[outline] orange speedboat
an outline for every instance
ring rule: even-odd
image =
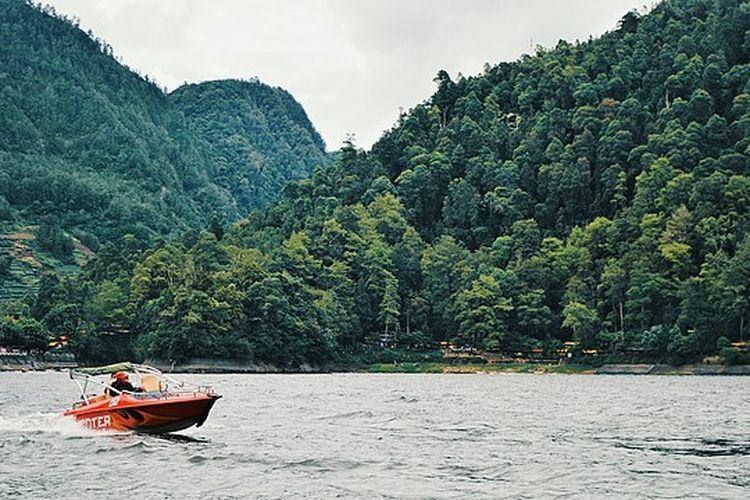
[[[64,416],[71,416],[88,428],[99,430],[132,431],[147,433],[166,433],[178,431],[194,425],[200,427],[205,421],[215,401],[222,397],[207,386],[192,386],[179,382],[150,366],[127,363],[121,363],[102,367],[71,370],[70,375],[82,392],[81,401],[65,412]],[[137,390],[118,390],[112,380],[103,380],[97,377],[103,375],[110,375],[123,372],[132,373],[137,384]],[[105,391],[101,394],[87,394],[88,384],[98,384]]]

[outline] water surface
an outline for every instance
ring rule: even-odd
[[[205,425],[169,438],[131,434],[105,435],[83,429],[57,414],[79,396],[65,373],[0,373],[0,498],[200,498],[750,498],[750,379],[738,377],[668,377],[529,375],[193,375],[182,377],[193,382],[211,383],[222,395]]]

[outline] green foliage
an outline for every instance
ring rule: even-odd
[[[22,348],[23,343],[23,339],[21,330],[15,322],[9,318],[0,318],[0,345],[16,348]]]
[[[564,340],[576,340],[579,349],[681,364],[718,351],[734,357],[720,338],[743,341],[750,312],[750,48],[745,40],[750,24],[747,6],[732,2],[664,0],[647,15],[627,14],[616,30],[598,39],[574,44],[564,42],[518,61],[490,67],[480,76],[453,81],[445,71],[438,73],[436,94],[407,113],[366,153],[347,143],[329,167],[316,169],[312,178],[288,183],[279,201],[226,229],[199,234],[191,232],[147,249],[151,234],[137,223],[128,229],[134,236],[118,248],[105,246],[76,279],[44,284],[31,311],[53,332],[80,331],[83,324],[91,336],[119,321],[132,332],[140,355],[182,359],[195,356],[240,357],[284,366],[352,360],[383,334],[446,341],[511,353],[536,347],[553,354]],[[253,120],[229,119],[212,134],[215,113],[231,108],[232,94],[249,96],[246,105],[263,109],[267,101],[281,102],[279,128],[302,116],[284,97],[250,82],[185,87],[169,99],[142,83],[143,96],[170,110],[177,103],[189,123],[183,136],[189,144],[202,135],[213,146],[218,172],[182,177],[180,171],[159,168],[159,186],[166,186],[165,203],[193,210],[171,197],[181,181],[196,193],[224,194],[243,200],[252,190],[234,184],[259,178],[261,162],[251,159],[249,172],[235,166],[247,151],[261,151],[248,143],[248,129],[266,138],[268,130]],[[90,171],[74,174],[65,186],[53,176],[28,189],[5,168],[0,174],[17,183],[13,193],[0,192],[13,207],[28,206],[43,213],[45,197],[34,197],[36,188],[55,203],[63,203],[45,183],[86,192]],[[158,221],[158,213],[141,204],[107,207],[102,220],[113,220],[129,210],[137,221]],[[40,150],[36,128],[17,118],[19,142],[30,152]],[[117,200],[89,189],[90,200]],[[298,161],[290,166],[292,177],[302,168]],[[159,158],[158,148],[145,156]]]
[[[573,332],[573,336],[578,346],[582,349],[594,349],[600,346],[600,341],[598,337],[599,319],[595,311],[586,305],[579,302],[569,302],[562,311],[564,319],[562,325],[563,328],[570,328]]]
[[[39,321],[32,318],[21,318],[16,323],[21,333],[21,336],[24,348],[30,351],[44,352],[47,348],[49,343],[49,334],[44,324]]]
[[[460,334],[469,340],[469,345],[477,345],[493,351],[508,346],[507,338],[509,334],[508,318],[514,307],[510,298],[504,296],[500,285],[495,277],[488,275],[480,275],[472,284],[470,288],[461,291],[456,296]]]
[[[220,241],[223,237],[225,233],[225,230],[223,226],[216,215],[214,215],[211,220],[209,228],[210,232],[214,235],[216,239]]]
[[[730,365],[741,364],[750,364],[750,351],[746,350],[743,351],[737,348],[733,347],[729,339],[722,336],[717,341],[716,347],[720,356],[726,364]]]
[[[41,226],[37,232],[37,241],[50,253],[55,257],[62,261],[71,261],[74,247],[73,243],[69,236],[65,234],[63,230],[55,224],[46,223]]]
[[[289,181],[308,177],[313,169],[327,164],[325,145],[301,106],[289,93],[279,88],[273,88],[256,81],[225,80],[182,86],[169,95],[169,101],[184,116],[188,126],[210,145],[213,159],[212,181],[230,192],[244,213],[250,208],[262,208],[274,201]]]
[[[27,351],[43,353],[48,347],[50,335],[43,323],[32,318],[26,317],[18,319],[13,319],[9,317],[0,317],[0,346],[3,346]]]
[[[307,177],[315,167],[327,163],[324,145],[299,104],[285,91],[256,82],[226,81],[185,86],[168,95],[146,76],[138,75],[116,60],[110,45],[79,29],[77,22],[57,14],[52,7],[38,7],[22,0],[0,0],[0,73],[2,80],[0,94],[0,226],[14,222],[37,224],[53,214],[58,218],[47,242],[55,256],[70,257],[59,230],[72,234],[77,231],[90,235],[87,241],[113,242],[130,233],[147,242],[179,234],[190,228],[205,228],[212,213],[218,213],[223,220],[233,220],[275,200],[288,180]]]
[[[13,260],[12,247],[11,242],[4,238],[0,238],[0,285],[6,278],[10,277],[10,273],[11,265]]]

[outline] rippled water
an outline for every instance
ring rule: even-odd
[[[749,378],[490,375],[207,375],[182,377],[214,385],[225,397],[217,403],[205,426],[171,437],[96,434],[56,415],[77,397],[75,387],[63,373],[0,374],[0,498],[180,498],[440,498],[750,498],[750,382]]]

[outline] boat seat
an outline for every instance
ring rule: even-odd
[[[89,402],[89,404],[99,402],[106,399],[110,399],[108,398],[110,397],[104,394],[99,394],[101,395],[95,395],[88,398]]]
[[[146,392],[158,392],[162,390],[160,381],[159,377],[154,374],[141,374],[141,385],[142,389]]]

